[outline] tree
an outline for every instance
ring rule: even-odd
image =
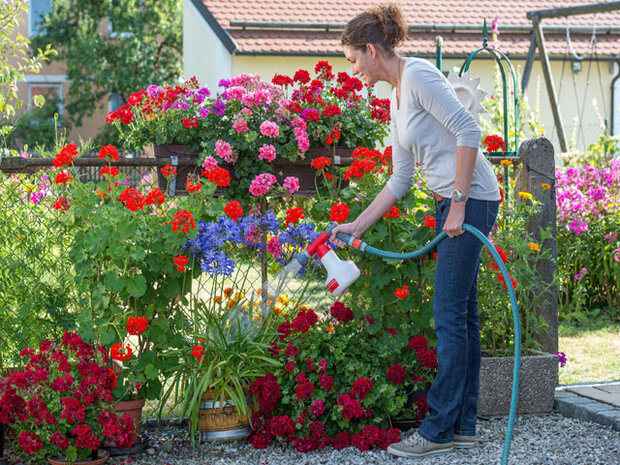
[[[174,82],[181,74],[182,20],[182,0],[53,0],[53,12],[46,16],[41,33],[32,43],[52,43],[59,53],[56,59],[65,63],[68,78],[71,82],[69,93],[63,104],[71,124],[80,127],[85,117],[89,117],[98,111],[107,111],[108,96],[115,96],[119,104],[123,104],[131,94],[152,84],[164,84]],[[116,141],[117,133],[111,126],[107,125],[94,142],[109,143]]]
[[[23,20],[28,4],[28,0],[6,0],[0,2],[0,146],[5,146],[7,137],[13,129],[13,118],[23,102],[18,99],[18,92],[17,81],[24,79],[26,73],[37,73],[41,69],[42,63],[55,55],[56,51],[52,49],[50,44],[46,43],[44,50],[38,49],[30,58],[27,53],[30,49],[30,40],[22,35],[16,32],[19,25]],[[39,97],[36,102],[40,107],[43,103]]]

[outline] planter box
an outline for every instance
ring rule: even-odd
[[[554,394],[558,378],[558,359],[555,354],[537,353],[532,355],[521,356],[518,403],[517,414],[541,414],[551,412],[553,408]],[[479,418],[488,418],[509,415],[512,388],[514,357],[483,357],[481,362],[479,395],[477,409]]]

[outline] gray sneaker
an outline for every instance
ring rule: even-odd
[[[454,434],[454,449],[468,449],[474,447],[476,444],[476,440],[475,436],[463,436]]]
[[[435,443],[427,440],[422,437],[416,432],[416,433],[400,442],[392,444],[388,447],[387,451],[392,454],[401,457],[416,458],[420,458],[448,453],[452,451],[454,446],[453,442],[442,444]]]

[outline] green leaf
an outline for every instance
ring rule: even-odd
[[[126,287],[128,293],[134,297],[140,297],[145,294],[147,287],[147,283],[145,278],[141,275],[136,275],[126,278],[127,282]]]
[[[154,380],[158,378],[159,372],[156,367],[153,364],[149,363],[147,363],[144,370],[145,375],[148,380]]]

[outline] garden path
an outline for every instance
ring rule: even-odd
[[[575,418],[582,420],[593,421],[611,427],[617,431],[620,431],[620,380],[615,382],[595,383],[588,383],[565,385],[559,386],[556,390],[554,408],[566,417]]]

